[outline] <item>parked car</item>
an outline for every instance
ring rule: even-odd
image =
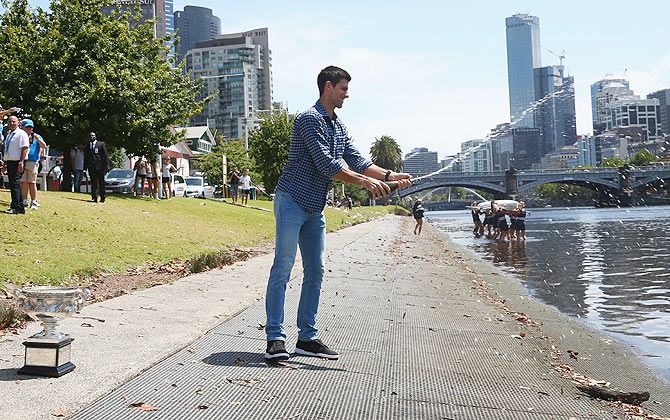
[[[111,193],[118,193],[129,194],[131,192],[135,178],[135,171],[131,169],[124,169],[116,168],[107,173],[105,177],[106,185],[106,192]]]
[[[186,189],[184,193],[185,197],[212,198],[214,192],[214,188],[207,183],[203,177],[184,177],[186,185]]]
[[[186,188],[186,182],[183,176],[178,174],[171,174],[172,180],[172,197],[179,197],[186,196],[185,192]]]

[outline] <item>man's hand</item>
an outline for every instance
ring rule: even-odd
[[[398,189],[400,189],[409,188],[412,184],[410,175],[406,173],[403,173],[391,172],[388,177],[389,182],[390,181],[397,181],[398,183]]]
[[[368,177],[366,177],[362,185],[365,188],[372,193],[373,199],[379,199],[388,196],[391,192],[390,188],[382,181]]]

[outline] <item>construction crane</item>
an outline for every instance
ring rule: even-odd
[[[547,49],[545,49],[545,50],[558,58],[559,58],[559,64],[562,66],[563,59],[566,58],[565,54],[565,50],[564,50],[559,54],[557,54],[551,50]]]

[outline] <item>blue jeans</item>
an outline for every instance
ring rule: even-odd
[[[276,242],[275,255],[267,286],[266,299],[266,313],[267,317],[266,328],[267,340],[286,340],[286,334],[283,327],[284,319],[285,292],[295,260],[298,245],[300,248],[303,264],[304,276],[298,309],[297,324],[299,331],[299,340],[311,340],[316,338],[317,332],[315,325],[324,270],[325,239],[326,233],[325,218],[322,213],[310,213],[303,210],[287,193],[277,192],[274,203],[274,210],[276,221]]]
[[[73,169],[74,181],[74,192],[80,192],[81,188],[81,183],[84,171],[75,169],[74,171]]]

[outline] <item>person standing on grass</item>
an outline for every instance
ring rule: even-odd
[[[178,170],[171,162],[169,157],[165,157],[163,160],[162,173],[162,177],[163,189],[166,199],[170,199],[172,192],[172,179],[171,174]]]
[[[32,120],[24,118],[21,122],[21,128],[29,135],[29,148],[25,163],[25,168],[21,180],[21,187],[23,199],[23,208],[28,207],[31,209],[36,209],[40,207],[37,198],[37,179],[39,172],[39,164],[41,156],[44,156],[47,145],[39,134],[34,133],[34,124]],[[30,204],[28,200],[29,194],[31,199]]]
[[[97,203],[99,194],[101,203],[105,202],[106,187],[105,176],[109,169],[110,164],[106,145],[103,141],[98,141],[95,132],[89,132],[89,143],[85,149],[85,167],[88,171],[91,182],[91,191],[92,197],[91,202]]]
[[[83,143],[78,143],[75,148],[70,150],[70,160],[72,164],[73,174],[73,190],[77,193],[81,192],[81,184],[84,174],[84,148]]]
[[[239,184],[240,182],[240,175],[235,165],[233,165],[230,175],[230,193],[233,203],[233,204],[237,204]]]
[[[286,360],[290,357],[285,347],[284,312],[286,286],[290,278],[298,245],[302,256],[304,274],[297,319],[298,339],[295,352],[301,355],[336,359],[340,356],[317,338],[316,319],[324,270],[326,228],[323,210],[333,179],[362,186],[371,192],[374,197],[385,197],[392,191],[382,180],[398,181],[399,189],[411,186],[410,175],[381,168],[363,157],[353,144],[343,123],[334,112],[335,108],[341,108],[348,95],[350,76],[345,70],[331,65],[319,73],[317,80],[320,97],[314,106],[298,115],[293,126],[288,161],[278,182],[274,204],[276,223],[276,241],[274,261],[269,275],[266,297],[266,327],[267,345],[264,357],[269,362]]]
[[[240,186],[242,190],[242,204],[247,206],[250,192],[251,184],[251,179],[248,173],[248,169],[243,169],[242,174],[240,178]]]
[[[158,160],[155,156],[149,160],[149,170],[147,177],[149,184],[149,188],[151,198],[159,199],[159,192],[160,188],[159,181],[159,175]],[[151,177],[149,174],[151,172]]]
[[[136,160],[134,167],[136,177],[134,183],[132,190],[133,190],[133,195],[139,196],[140,192],[138,192],[138,185],[140,185],[141,194],[144,197],[146,189],[147,169],[148,166],[145,158],[142,156]]]
[[[27,158],[29,145],[29,137],[27,133],[19,127],[19,119],[15,116],[10,116],[8,120],[8,131],[5,139],[4,150],[4,162],[8,176],[11,195],[11,203],[10,208],[5,212],[11,214],[25,214],[25,209],[23,203],[21,191],[21,178],[24,171],[24,162]]]

